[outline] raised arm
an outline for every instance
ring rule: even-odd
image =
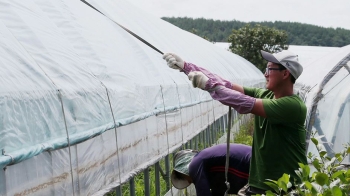
[[[173,69],[176,69],[188,75],[192,72],[199,71],[203,73],[209,78],[216,78],[222,84],[226,87],[235,90],[239,92],[244,93],[243,87],[237,84],[231,83],[230,81],[226,80],[215,74],[207,70],[192,63],[186,62],[179,57],[178,55],[171,53],[164,53],[163,57],[167,62],[168,66]]]
[[[226,80],[215,74],[214,74],[203,68],[190,63],[184,61],[178,56],[171,53],[167,53],[162,57],[166,60],[169,67],[180,71],[185,73],[192,82],[192,85],[197,88],[200,88],[209,92],[213,99],[219,101],[225,105],[231,106],[240,113],[244,114],[249,113],[255,114],[263,117],[267,117],[266,116],[263,106],[262,100],[254,98],[244,94],[244,90],[242,86],[232,83]]]

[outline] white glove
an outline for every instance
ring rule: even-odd
[[[194,72],[190,72],[188,75],[189,80],[193,81],[192,82],[193,87],[203,89],[201,90],[205,90],[205,88],[206,84],[209,79],[208,77],[201,72],[199,71],[192,71]]]
[[[168,66],[173,69],[182,70],[184,67],[184,62],[180,57],[175,54],[171,53],[166,53],[163,55],[163,59],[165,59],[167,63]]]

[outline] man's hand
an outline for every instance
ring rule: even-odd
[[[167,64],[170,68],[180,70],[180,71],[183,70],[184,66],[184,62],[180,57],[175,54],[171,53],[166,53],[162,56],[164,57],[162,58],[166,60]]]
[[[190,72],[188,75],[189,80],[193,81],[192,82],[193,87],[203,89],[201,90],[205,90],[206,84],[209,79],[208,77],[201,72],[199,71],[192,71],[194,72]]]

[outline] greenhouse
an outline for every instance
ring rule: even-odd
[[[340,152],[344,149],[344,145],[350,143],[350,135],[349,130],[350,124],[350,80],[349,76],[350,70],[350,45],[330,51],[329,53],[311,61],[305,66],[303,73],[297,81],[295,88],[295,92],[299,94],[305,102],[308,110],[308,116],[305,124],[308,131],[308,138],[309,140],[312,133],[316,133],[316,138],[319,138],[324,148],[327,152],[329,156],[334,156],[334,153]],[[308,141],[308,151],[316,154],[316,147]],[[345,164],[349,164],[349,157],[342,162]]]
[[[265,83],[264,75],[250,62],[191,33],[185,31],[145,12],[125,1],[70,0],[52,1],[39,0],[35,1],[5,0],[0,7],[0,48],[1,52],[0,61],[0,148],[2,153],[0,157],[0,195],[103,195],[127,183],[132,178],[191,141],[219,124],[220,129],[227,129],[229,108],[213,100],[207,92],[193,88],[186,75],[177,71],[169,69],[162,57],[162,52],[172,52],[221,76],[226,79],[245,86],[264,87]],[[342,145],[350,141],[349,125],[350,105],[349,68],[350,46],[334,49],[325,55],[318,55],[319,58],[310,58],[295,86],[295,90],[304,100],[308,108],[308,117],[305,125],[309,133],[316,131],[327,151],[331,155],[342,149]],[[308,151],[315,152],[314,146],[309,145]]]
[[[125,1],[89,1],[100,13],[80,0],[46,1],[2,1],[0,19],[1,80],[0,87],[0,148],[2,152],[0,159],[0,195],[102,195],[124,183],[137,174],[177,149],[227,114],[228,107],[212,100],[208,93],[193,88],[186,75],[168,68],[160,53],[142,42],[124,29],[119,24],[146,40],[162,52],[174,52],[186,59],[239,84],[250,86],[263,86],[265,82],[263,74],[246,60],[214,45],[199,37],[143,12]]]

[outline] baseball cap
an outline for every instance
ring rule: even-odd
[[[183,178],[179,175],[177,173],[183,174],[189,176],[189,165],[191,162],[193,158],[193,157],[199,152],[194,150],[188,149],[184,150],[182,150],[178,152],[175,154],[173,159],[174,161],[174,168],[171,175],[171,180],[174,187],[178,189],[183,189],[189,186],[190,184],[187,180]]]
[[[274,53],[272,54],[261,50],[261,54],[264,59],[270,62],[271,62],[283,65],[294,77],[296,79],[300,76],[303,70],[303,68],[299,62],[298,60],[298,56],[293,53],[292,52],[287,50],[283,50],[280,52]]]

